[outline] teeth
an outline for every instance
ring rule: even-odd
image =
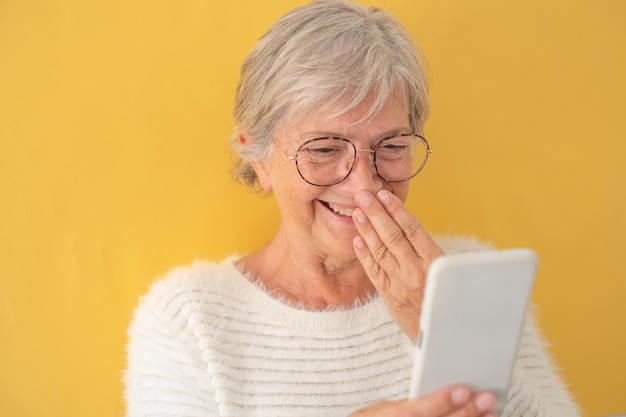
[[[330,203],[328,203],[329,208],[330,208],[336,213],[345,216],[349,216],[351,217],[354,211],[354,209],[353,208],[341,207],[336,206]]]

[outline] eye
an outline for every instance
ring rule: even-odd
[[[308,148],[305,150],[312,153],[323,154],[329,154],[335,152],[341,151],[341,149],[329,147],[319,147],[315,146],[313,147]]]
[[[383,161],[403,159],[411,154],[413,146],[412,136],[398,136],[383,140],[377,147],[376,154],[378,161]]]
[[[396,155],[402,154],[410,150],[411,145],[405,141],[396,141],[392,139],[391,140],[387,140],[380,144],[377,149],[377,153],[381,155],[391,156]]]
[[[408,148],[408,145],[404,145],[389,143],[385,143],[378,149],[382,148],[384,151],[397,152],[402,150]]]
[[[350,143],[344,140],[329,138],[322,138],[313,140],[305,144],[300,150],[299,157],[302,162],[307,161],[315,163],[328,163],[343,159],[350,153]]]
[[[346,150],[345,146],[342,146],[338,144],[326,143],[311,143],[310,145],[302,149],[306,155],[316,158],[331,158],[338,157],[344,154]]]

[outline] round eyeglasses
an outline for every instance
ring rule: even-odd
[[[347,178],[353,168],[358,152],[364,152],[371,153],[377,174],[384,180],[390,182],[400,182],[409,180],[417,175],[425,165],[432,150],[424,137],[416,134],[402,134],[380,140],[371,149],[357,150],[354,144],[347,139],[336,137],[315,138],[301,144],[294,155],[290,155],[274,142],[278,149],[285,153],[289,159],[295,161],[298,172],[304,181],[315,186],[328,186],[337,184]]]

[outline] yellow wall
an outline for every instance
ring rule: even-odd
[[[0,411],[3,416],[113,416],[123,414],[121,374],[124,367],[125,331],[137,298],[157,275],[177,264],[251,250],[269,237],[278,221],[273,200],[258,197],[230,180],[227,138],[232,128],[231,110],[240,61],[270,23],[300,1],[244,1],[5,0],[0,3]],[[487,1],[382,0],[377,3],[397,13],[422,45],[431,66],[433,113],[426,132],[436,152],[415,183],[409,205],[435,233],[473,234],[502,246],[532,246],[542,259],[535,295],[541,325],[572,390],[589,417],[626,411],[626,331],[625,195],[626,119],[626,1],[615,0],[491,2]]]

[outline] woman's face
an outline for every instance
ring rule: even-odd
[[[276,148],[272,155],[265,162],[252,164],[265,191],[272,191],[280,208],[282,220],[280,233],[286,233],[290,245],[320,256],[354,257],[352,242],[357,233],[351,216],[355,207],[354,196],[358,191],[365,190],[374,194],[383,189],[391,191],[403,201],[408,197],[409,181],[390,183],[377,176],[371,153],[359,152],[352,170],[346,179],[335,185],[322,187],[310,185],[302,179],[297,170],[295,162],[288,159],[285,154]],[[381,110],[373,117],[359,122],[370,108],[370,100],[366,100],[353,110],[338,117],[330,119],[323,114],[305,119],[294,127],[279,129],[273,141],[290,155],[294,155],[301,144],[310,139],[330,136],[348,139],[356,146],[357,150],[370,149],[380,140],[397,134],[411,133],[406,103],[402,94],[396,91]]]

